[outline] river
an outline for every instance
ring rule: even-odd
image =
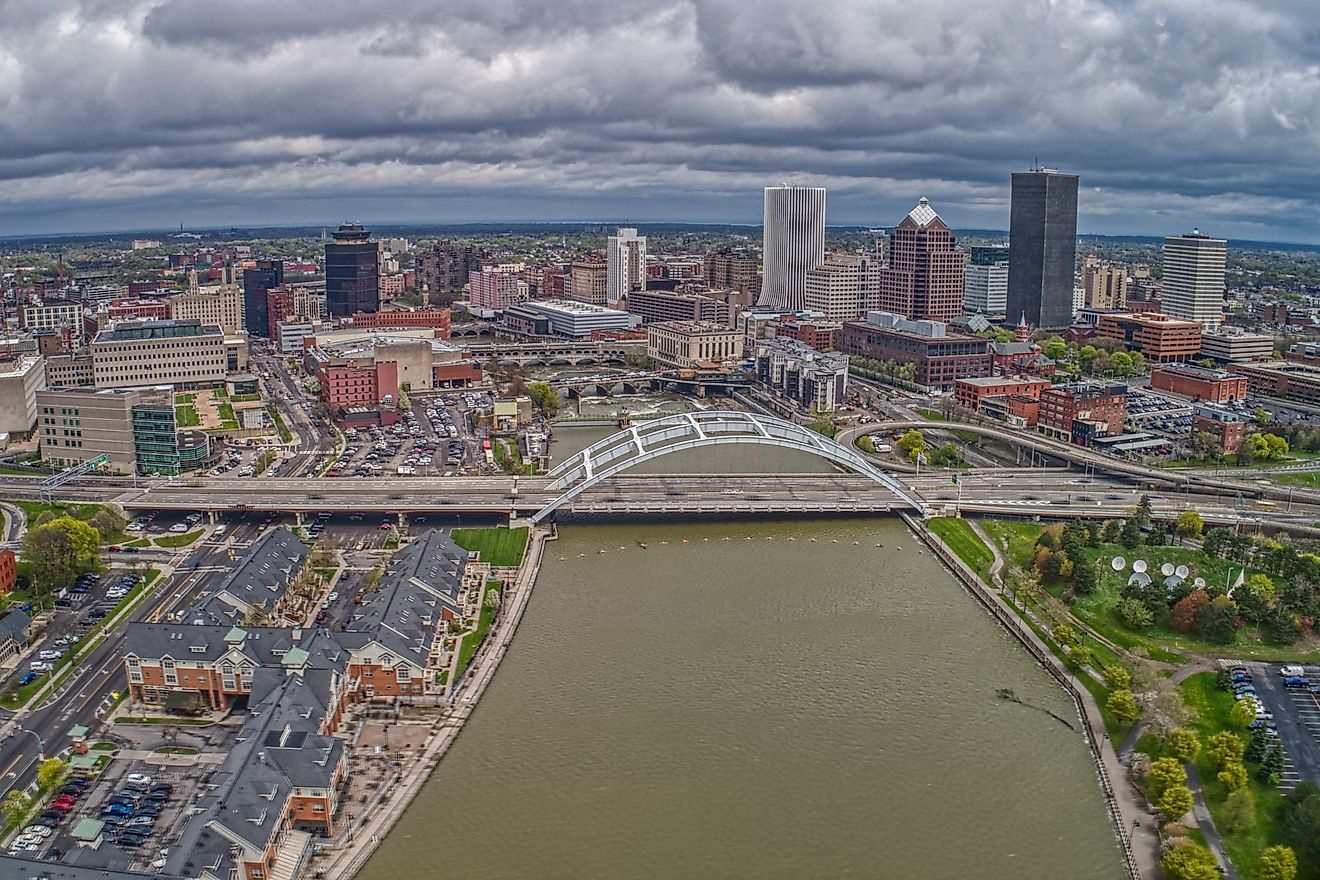
[[[529,609],[496,678],[449,754],[360,875],[365,880],[431,880],[435,878],[631,878],[972,877],[988,880],[1034,877],[1116,880],[1124,875],[1085,743],[1043,708],[1078,723],[1065,693],[894,518],[845,520],[564,525],[550,546]],[[719,467],[752,471],[821,469],[820,462],[780,450],[724,448],[657,460],[651,467],[706,471]],[[601,433],[570,429],[558,433],[561,455]],[[1005,686],[1035,708],[1001,701],[994,692]]]

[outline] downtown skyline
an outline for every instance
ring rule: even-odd
[[[1216,2],[1183,7],[1137,2],[984,5],[948,0],[914,12],[843,1],[807,12],[786,1],[751,10],[725,2],[649,4],[579,0],[567,8],[524,3],[395,4],[386,18],[341,1],[270,8],[245,0],[210,5],[188,0],[108,4],[60,0],[19,4],[6,15],[0,136],[0,235],[238,226],[544,221],[758,223],[762,188],[785,182],[830,190],[830,225],[891,225],[921,196],[929,197],[954,228],[1008,228],[1010,174],[1039,162],[1080,176],[1078,232],[1161,236],[1200,228],[1229,239],[1320,243],[1314,170],[1317,84],[1305,9]]]

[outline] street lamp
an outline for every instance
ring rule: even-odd
[[[35,732],[26,728],[20,728],[16,731],[15,735],[27,734],[32,736],[36,739],[38,747],[37,760],[42,762],[45,758],[44,753],[44,743],[41,737]]]

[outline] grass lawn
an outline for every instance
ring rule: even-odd
[[[1267,479],[1278,485],[1289,485],[1308,488],[1320,488],[1320,471],[1302,471],[1292,473],[1270,474],[1262,475]]]
[[[0,465],[0,475],[25,476],[35,476],[42,475],[49,472],[49,469],[42,469],[35,471],[24,468],[18,468],[6,465]]]
[[[1216,772],[1203,756],[1198,762],[1206,803],[1224,840],[1226,851],[1242,877],[1257,878],[1259,855],[1265,847],[1281,841],[1273,834],[1273,818],[1283,800],[1277,788],[1260,783],[1254,776],[1256,765],[1248,763],[1249,785],[1256,797],[1256,821],[1251,827],[1239,832],[1231,832],[1225,827],[1223,815],[1227,791],[1218,781]],[[1194,726],[1201,738],[1203,746],[1211,735],[1231,729],[1228,716],[1233,700],[1231,693],[1215,689],[1215,673],[1205,672],[1190,677],[1178,686],[1186,705],[1196,713],[1197,719]],[[1246,742],[1249,738],[1244,731],[1235,731]]]
[[[182,534],[172,534],[153,539],[156,545],[165,548],[173,549],[191,545],[202,536],[204,530],[196,530]]]
[[[1236,577],[1242,567],[1226,560],[1206,556],[1199,549],[1174,545],[1128,549],[1116,544],[1103,544],[1087,551],[1088,558],[1097,561],[1100,574],[1098,589],[1092,595],[1077,597],[1070,607],[1074,615],[1113,642],[1133,651],[1143,650],[1151,659],[1180,664],[1185,659],[1180,652],[1194,652],[1214,656],[1230,656],[1258,659],[1314,661],[1320,653],[1313,644],[1300,643],[1292,646],[1279,646],[1268,643],[1256,625],[1247,625],[1239,631],[1237,640],[1232,645],[1220,645],[1169,630],[1166,619],[1145,630],[1131,631],[1118,618],[1115,608],[1130,571],[1114,572],[1107,563],[1117,554],[1129,560],[1146,559],[1157,574],[1161,563],[1186,564],[1191,570],[1191,577],[1201,576],[1211,585],[1221,585]],[[1031,570],[1036,539],[1044,527],[1039,524],[1018,521],[982,520],[981,525],[990,536],[999,542],[1007,557],[1020,567]],[[1046,581],[1044,587],[1060,598],[1066,590],[1066,584]],[[1279,586],[1282,578],[1249,566],[1246,576],[1259,572],[1267,575]]]
[[[1042,529],[1041,525],[1029,522],[983,519],[980,524],[985,532],[993,539],[999,542],[1001,550],[1009,561],[1023,568],[1029,568],[1033,562],[1035,542]]]
[[[230,400],[235,403],[259,401],[261,397],[259,393],[253,393],[249,394],[232,395]]]
[[[980,539],[964,519],[949,517],[937,517],[929,520],[928,525],[954,552],[986,582],[990,582],[989,571],[993,561],[993,553]]]
[[[181,428],[193,427],[200,424],[200,419],[195,408],[191,405],[185,406],[176,406],[175,411],[177,425]]]
[[[276,426],[281,443],[288,443],[292,441],[293,437],[292,433],[288,428],[283,418],[277,409],[273,406],[268,406],[267,410]]]
[[[459,546],[471,551],[478,551],[482,561],[496,567],[515,567],[520,565],[526,548],[528,537],[528,527],[521,527],[514,529],[502,528],[456,529],[452,530],[452,538]]]
[[[487,606],[484,601],[485,594],[493,589],[498,592],[502,586],[499,581],[488,581],[483,592],[483,599],[476,629],[463,636],[460,648],[455,680],[459,681],[485,637],[498,609]]]
[[[16,500],[9,502],[21,508],[27,515],[29,527],[41,515],[48,512],[58,516],[66,514],[85,522],[89,521],[101,511],[101,505],[90,503],[57,503],[49,504],[42,502]],[[129,538],[121,531],[101,535],[101,545],[121,543]]]

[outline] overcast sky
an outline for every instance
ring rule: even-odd
[[[517,220],[686,220],[760,223],[761,186],[786,181],[828,186],[829,223],[892,225],[924,194],[953,226],[1007,228],[1009,174],[1036,160],[1081,175],[1079,232],[1157,234],[1201,230],[1230,237],[1320,242],[1320,26],[1312,0],[506,0],[0,0],[0,234],[236,224]]]

